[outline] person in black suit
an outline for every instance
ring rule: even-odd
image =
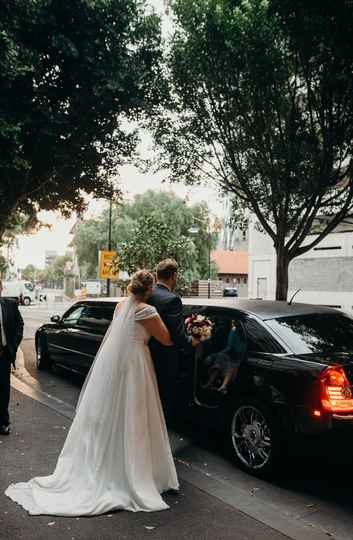
[[[23,320],[18,308],[16,300],[9,298],[1,298],[1,295],[3,287],[0,279],[0,435],[9,435],[10,431],[9,424],[10,424],[8,408],[10,397],[10,381],[11,363],[15,366],[16,353],[23,336]]]
[[[156,270],[157,283],[149,300],[149,304],[155,307],[170,333],[174,345],[171,347],[166,347],[152,338],[149,343],[150,350],[156,373],[160,396],[165,416],[167,421],[172,419],[176,402],[176,381],[179,366],[178,353],[181,349],[188,353],[192,352],[193,347],[197,346],[200,342],[186,333],[181,299],[173,292],[176,286],[178,266],[176,261],[172,259],[165,259],[158,264]]]

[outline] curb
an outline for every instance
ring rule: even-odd
[[[38,381],[26,369],[24,361],[24,355],[22,349],[19,347],[16,357],[16,369],[12,368],[11,379],[11,386],[23,394],[33,399],[54,410],[60,414],[72,420],[75,414],[75,408],[56,397],[42,390]]]

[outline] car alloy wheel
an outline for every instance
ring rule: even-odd
[[[40,336],[37,340],[36,347],[36,365],[38,370],[50,369],[51,365],[43,342],[43,338]]]
[[[39,338],[36,345],[36,364],[38,369],[41,369],[42,359],[42,355],[43,355],[41,339]]]
[[[30,299],[31,298],[25,297],[24,296],[23,303],[25,306],[29,306],[31,302]]]
[[[231,437],[234,450],[239,461],[248,471],[263,471],[270,463],[273,450],[273,435],[270,424],[265,415],[258,407],[252,404],[241,404],[236,408],[231,424]]]

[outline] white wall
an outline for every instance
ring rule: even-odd
[[[353,279],[353,232],[343,232],[329,234],[320,244],[303,255],[295,259],[289,269],[289,280],[290,286],[288,294],[288,300],[299,287],[303,289],[295,297],[295,301],[332,306],[341,306],[342,310],[352,313],[353,309],[353,287],[351,283]],[[270,238],[267,234],[261,233],[255,225],[256,221],[253,217],[249,224],[249,298],[275,299],[276,277],[276,255]],[[266,278],[267,288],[263,287],[259,296],[259,286],[263,285]],[[307,237],[306,243],[310,243],[316,236]],[[301,272],[305,282],[304,287],[300,282]]]
[[[332,233],[322,240],[317,246],[301,256],[300,257],[301,259],[335,257],[353,257],[353,232],[343,232],[339,233]],[[312,235],[307,237],[307,239],[303,245],[309,244],[316,237]],[[340,248],[338,249],[331,249],[333,248]]]
[[[332,307],[336,307],[350,314],[353,314],[353,293],[341,292],[323,291],[319,291],[301,290],[295,297],[294,301],[303,303],[307,303]],[[294,290],[288,290],[288,301],[296,291]]]
[[[254,298],[263,297],[263,299],[274,299],[275,295],[276,271],[276,254],[270,237],[258,231],[256,227],[256,220],[252,217],[249,222],[249,231],[248,262],[249,266],[248,283],[248,294],[249,298]],[[262,280],[266,280],[266,286],[262,286]],[[260,288],[264,291],[263,295],[258,293]]]

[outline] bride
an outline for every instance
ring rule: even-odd
[[[21,505],[32,515],[78,516],[99,514],[118,509],[150,512],[169,508],[159,494],[170,489],[177,490],[179,486],[159,397],[155,374],[147,344],[151,336],[167,346],[172,344],[168,330],[160,318],[155,308],[145,303],[152,291],[153,275],[141,269],[133,275],[129,288],[129,297],[118,305],[112,321],[81,391],[75,417],[52,475],[34,478],[27,482],[10,485],[4,494]]]

